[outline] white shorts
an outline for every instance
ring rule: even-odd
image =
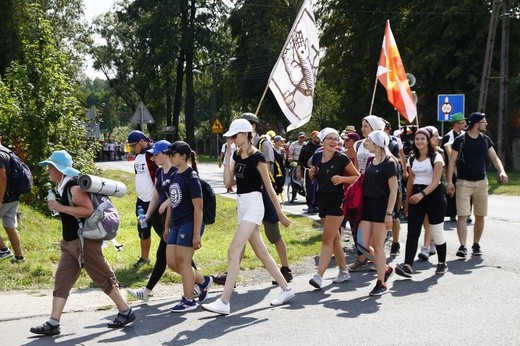
[[[16,228],[17,226],[17,213],[18,209],[19,201],[15,201],[13,202],[5,203],[1,205],[0,212],[0,217],[2,217],[3,225],[3,227],[8,228]]]
[[[264,207],[262,197],[262,193],[256,191],[252,192],[243,194],[237,194],[237,196],[238,224],[243,220],[251,222],[260,226],[262,222],[264,215]]]

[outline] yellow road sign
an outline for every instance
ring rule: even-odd
[[[216,119],[212,126],[212,133],[223,133],[223,127],[219,119]]]

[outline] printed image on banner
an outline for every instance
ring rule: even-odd
[[[312,114],[314,89],[315,87],[320,56],[319,55],[319,42],[318,33],[310,1],[306,0],[299,13],[278,60],[271,73],[269,87],[275,96],[280,107],[290,124],[287,131],[300,127],[309,121]]]

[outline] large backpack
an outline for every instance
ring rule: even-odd
[[[274,155],[275,159],[273,163],[274,167],[274,174],[269,171],[269,175],[272,183],[273,188],[277,194],[282,194],[285,181],[285,177],[286,173],[285,168],[281,154],[278,154],[274,148],[272,148]],[[258,143],[258,150],[262,153],[262,147],[263,143],[268,139],[264,134],[260,139]]]
[[[1,147],[0,150],[5,153],[9,155],[9,170],[7,174],[8,185],[7,194],[16,195],[24,194],[30,192],[33,185],[33,177],[31,172],[27,165],[13,152],[5,147]]]
[[[349,185],[345,192],[345,196],[343,206],[345,218],[351,222],[358,224],[361,220],[363,214],[364,208],[364,194],[365,172],[363,172],[355,181],[353,184]]]
[[[203,224],[208,225],[215,223],[216,213],[216,196],[213,189],[209,183],[199,177],[199,182],[200,180],[202,190],[203,208]],[[198,175],[194,170],[191,174],[198,176]]]

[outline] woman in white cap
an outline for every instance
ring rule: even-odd
[[[388,292],[386,281],[394,271],[391,267],[387,266],[384,245],[387,229],[391,228],[393,220],[393,212],[398,191],[397,172],[397,164],[388,149],[389,137],[384,131],[379,130],[369,133],[364,146],[374,155],[374,159],[365,172],[364,197],[364,208],[357,236],[357,246],[360,251],[375,264],[377,271],[377,280],[374,289],[370,292],[370,296],[379,296]]]
[[[405,214],[408,219],[408,228],[405,257],[405,263],[396,267],[396,274],[411,279],[414,258],[417,251],[418,241],[425,218],[427,215],[431,235],[435,243],[439,261],[436,272],[438,274],[444,274],[448,269],[446,262],[446,239],[444,233],[444,217],[447,205],[446,197],[440,184],[444,163],[442,156],[435,148],[431,140],[433,134],[428,128],[421,128],[416,131],[413,149],[413,155],[408,160],[407,166],[409,174],[407,185],[407,192],[405,202]],[[432,157],[434,164],[432,168]]]
[[[237,195],[238,227],[228,251],[228,269],[223,293],[217,300],[211,303],[201,305],[204,309],[219,314],[226,315],[230,313],[230,300],[239,272],[242,253],[248,240],[256,255],[262,262],[268,271],[282,289],[276,300],[271,301],[271,305],[279,305],[283,304],[295,296],[293,291],[278,268],[276,263],[269,253],[258,230],[264,215],[262,195],[262,189],[266,189],[275,208],[279,220],[286,228],[291,223],[282,211],[271,183],[265,158],[252,144],[252,133],[253,129],[251,123],[245,119],[237,119],[232,122],[229,129],[224,135],[228,140],[229,144],[235,143],[238,149],[233,155],[232,164],[225,167],[224,181],[226,185],[237,185]],[[230,144],[226,152],[226,161],[231,155]]]
[[[60,243],[61,253],[55,276],[55,283],[53,293],[52,312],[49,320],[41,325],[30,329],[31,333],[46,335],[60,335],[60,319],[71,289],[80,275],[81,267],[79,262],[80,252],[80,243],[78,235],[79,225],[79,220],[90,217],[94,210],[89,194],[78,186],[77,177],[81,173],[72,167],[72,158],[66,150],[54,151],[49,159],[39,162],[39,166],[46,166],[50,179],[56,183],[62,201],[48,201],[49,209],[59,212],[62,225],[62,234],[63,238]],[[83,251],[84,255],[84,267],[91,279],[113,300],[119,311],[117,316],[113,322],[108,324],[108,328],[121,328],[135,320],[135,314],[125,301],[119,289],[119,284],[113,271],[103,255],[101,247],[103,240],[96,240],[84,239]]]
[[[322,246],[319,260],[318,271],[309,281],[312,286],[318,289],[323,287],[322,278],[330,262],[333,253],[334,253],[339,269],[338,275],[333,280],[334,283],[340,283],[349,280],[350,276],[345,259],[345,256],[341,242],[341,236],[339,230],[344,217],[342,206],[344,195],[343,184],[347,183],[352,184],[359,175],[359,173],[352,162],[345,154],[338,152],[337,147],[340,140],[339,133],[335,130],[331,128],[324,128],[318,135],[323,144],[323,150],[315,153],[311,159],[311,167],[309,174],[311,179],[317,178],[317,201],[319,213],[323,226],[322,239]]]

